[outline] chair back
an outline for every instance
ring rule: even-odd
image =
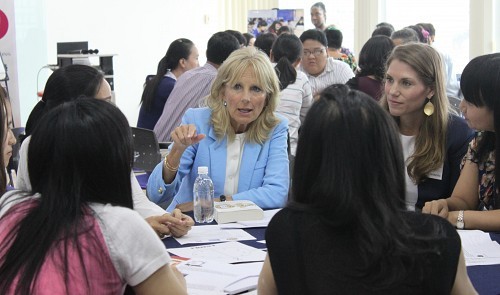
[[[16,139],[16,144],[12,146],[12,156],[8,165],[9,171],[13,168],[16,172],[18,167],[19,159],[19,152],[21,145],[22,141],[21,138],[25,133],[25,127],[19,127],[15,128],[12,128],[12,130],[13,134]]]
[[[463,117],[459,106],[461,101],[461,99],[457,97],[452,96],[448,96],[448,98],[450,105],[451,109],[455,115]]]
[[[134,154],[134,163],[133,168],[143,170],[150,173],[161,160],[161,157],[159,145],[156,136],[152,130],[135,127],[131,127],[132,134],[133,138]]]

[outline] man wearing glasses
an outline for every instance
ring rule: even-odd
[[[332,84],[344,84],[351,78],[355,76],[349,65],[341,61],[328,57],[327,44],[327,39],[324,32],[314,29],[304,31],[300,37],[300,39],[303,45],[303,54],[300,68],[307,76],[311,85],[313,96],[314,96],[321,92],[323,89]]]

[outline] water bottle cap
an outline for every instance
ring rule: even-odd
[[[198,169],[198,174],[208,174],[208,167],[206,166],[199,166]]]

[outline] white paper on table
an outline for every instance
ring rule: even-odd
[[[249,286],[253,286],[257,287],[259,275],[261,273],[264,262],[255,262],[253,263],[247,263],[233,264],[233,266],[237,268],[242,272],[247,275],[247,277],[236,282],[233,282],[230,286],[226,286],[225,290],[229,293],[238,293],[245,290],[249,290]],[[248,292],[244,294],[249,294]]]
[[[280,209],[274,209],[272,210],[265,210],[263,219],[260,220],[242,221],[231,223],[220,224],[219,227],[222,228],[229,229],[233,228],[239,229],[248,228],[267,227],[269,223],[272,218]]]
[[[492,241],[489,233],[484,232],[479,230],[458,230],[462,243],[462,249],[465,258],[466,266],[479,265],[483,265],[500,264],[500,245],[496,241]]]
[[[251,240],[255,240],[256,238],[241,229],[222,229],[217,225],[206,225],[204,226],[195,226],[184,236],[175,239],[182,245],[193,243],[210,243],[223,242],[234,241]]]
[[[257,285],[259,273],[263,263],[255,264],[254,263],[234,265],[211,261],[206,261],[198,259],[193,259],[180,263],[177,267],[180,272],[184,274],[186,281],[189,294],[233,294],[248,290],[255,289]]]
[[[167,250],[174,255],[175,255],[193,260],[208,261],[213,261],[221,263],[234,263],[249,262],[264,261],[266,254],[266,252],[246,245],[238,242],[229,242],[225,243],[220,243],[182,248],[175,248]]]

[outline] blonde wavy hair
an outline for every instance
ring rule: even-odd
[[[280,91],[278,78],[268,56],[263,52],[258,50],[253,47],[245,47],[234,51],[224,62],[218,70],[218,74],[212,85],[211,91],[206,101],[208,106],[212,109],[211,122],[212,123],[218,140],[222,140],[227,135],[230,142],[235,139],[235,132],[230,123],[230,115],[223,103],[222,91],[226,85],[231,85],[240,80],[244,72],[251,66],[256,74],[257,83],[266,94],[266,99],[265,106],[256,120],[250,123],[245,139],[247,141],[262,144],[267,140],[272,129],[278,124],[279,120],[274,113],[279,102],[279,95]]]
[[[440,54],[433,48],[427,44],[419,43],[410,43],[395,47],[385,64],[387,69],[392,61],[397,60],[410,66],[418,75],[423,84],[433,90],[434,94],[430,100],[433,104],[435,109],[431,116],[426,116],[423,111],[424,105],[422,105],[422,114],[424,120],[415,139],[415,149],[413,154],[407,160],[407,168],[408,174],[415,184],[419,184],[427,177],[429,173],[441,167],[444,163],[446,152],[446,138],[449,113],[449,103],[445,89],[445,83],[444,66]],[[388,111],[388,106],[386,94],[384,93],[381,99],[381,105]],[[399,126],[399,117],[394,117],[396,121]]]

